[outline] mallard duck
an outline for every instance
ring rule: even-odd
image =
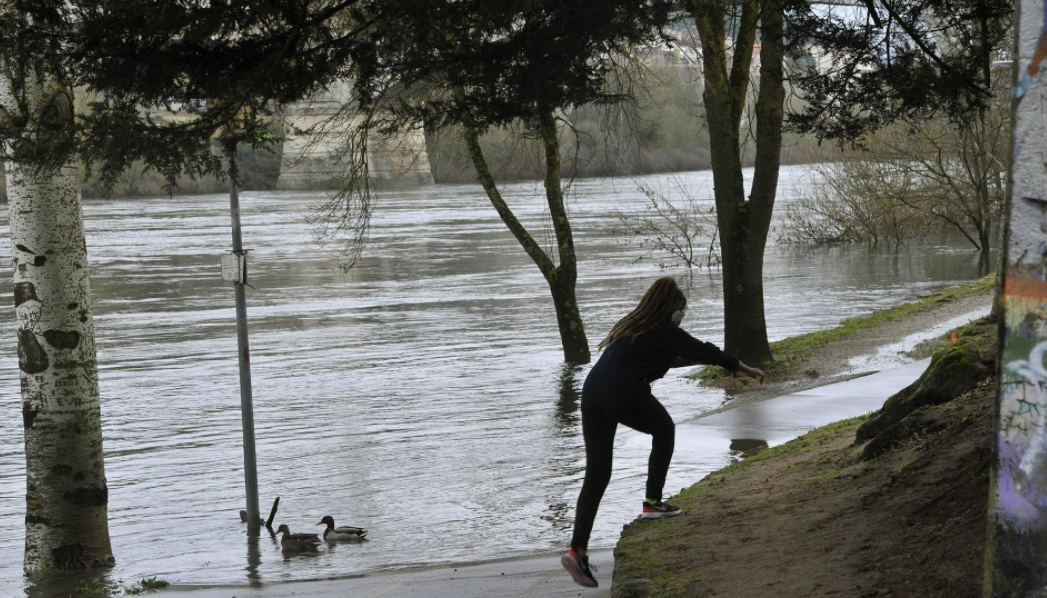
[[[326,529],[323,532],[323,539],[328,542],[341,541],[361,540],[366,538],[367,530],[363,528],[349,526],[335,527],[334,519],[330,516],[326,516],[316,525],[327,525]]]
[[[315,534],[292,534],[286,524],[281,524],[276,532],[282,534],[281,541],[281,547],[284,551],[291,552],[298,552],[315,551],[321,543],[319,537]]]

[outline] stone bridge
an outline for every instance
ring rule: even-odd
[[[324,125],[326,121],[336,114],[349,98],[349,86],[346,81],[308,100],[286,107],[283,111],[285,138],[281,167],[277,188],[282,190],[333,189],[339,186],[338,180],[344,169],[341,144],[344,136],[338,134],[339,127]],[[368,141],[367,162],[372,184],[379,188],[414,187],[433,183],[424,133],[420,128],[391,138],[373,138]]]

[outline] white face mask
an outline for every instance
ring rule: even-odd
[[[679,326],[684,316],[686,311],[686,307],[682,309],[677,310],[672,313],[670,318],[673,325]]]

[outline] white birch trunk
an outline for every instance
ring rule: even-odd
[[[24,569],[31,572],[45,566],[61,569],[75,569],[113,565],[107,520],[108,492],[104,470],[99,395],[89,279],[77,164],[74,158],[56,172],[36,173],[31,166],[7,161],[6,172],[14,272],[14,300],[18,322],[18,360],[20,371],[27,479]],[[30,81],[28,91],[30,110],[36,111],[48,89],[46,82]],[[0,74],[0,106],[15,109],[11,82]]]

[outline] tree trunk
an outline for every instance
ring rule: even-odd
[[[1011,201],[1006,199],[1003,203],[1003,209],[1000,216],[1000,224],[997,239],[997,246],[998,254],[995,269],[995,286],[990,316],[995,321],[999,321],[1003,316],[1002,298],[1004,291],[1005,268],[1007,268],[1009,235],[1011,216]]]
[[[771,1],[760,4],[752,0],[743,4],[729,73],[727,69],[729,52],[724,43],[726,5],[720,0],[693,0],[692,9],[703,47],[704,100],[708,117],[718,231],[721,241],[724,297],[725,349],[747,363],[762,364],[772,360],[766,329],[762,281],[763,258],[775,198],[780,161],[784,96],[783,71],[783,16],[780,1]],[[742,173],[740,124],[746,101],[757,20],[762,28],[762,49],[759,93],[755,108],[757,125],[755,170],[751,196],[746,200]]]
[[[7,204],[8,200],[7,198],[6,181],[6,174],[5,163],[3,159],[0,159],[0,204]]]
[[[562,190],[560,147],[556,122],[552,113],[543,113],[541,120],[541,135],[546,157],[546,175],[544,184],[559,255],[559,264],[551,277],[547,277],[553,297],[566,361],[570,363],[587,363],[592,359],[582,319],[578,307],[575,291],[577,276],[577,260],[573,242],[573,234],[566,211]]]
[[[6,166],[14,272],[14,300],[18,322],[18,346],[27,479],[24,569],[29,572],[45,567],[64,569],[110,566],[114,563],[107,525],[108,494],[103,462],[101,419],[90,289],[77,164],[73,158],[56,171],[42,172],[29,165],[9,161]],[[70,93],[44,78],[27,77],[25,94],[31,114],[46,105],[52,112],[57,102],[72,107]],[[0,75],[0,106],[16,111],[12,82]]]
[[[564,354],[565,362],[573,364],[584,364],[591,362],[591,354],[575,296],[575,286],[574,277],[560,276],[559,272],[549,283],[557,318]]]
[[[993,266],[990,255],[991,251],[991,232],[990,225],[985,224],[978,230],[979,242],[979,276],[986,276],[993,271]]]
[[[539,268],[550,287],[556,313],[565,361],[576,364],[588,363],[592,358],[575,295],[577,272],[576,256],[573,244],[573,237],[562,196],[559,145],[554,117],[549,113],[541,122],[541,133],[546,155],[546,193],[557,241],[560,262],[557,266],[530,234],[508,206],[502,197],[479,144],[479,134],[476,128],[468,125],[464,127],[464,138],[479,179],[491,202],[510,231]]]
[[[747,363],[762,364],[772,360],[767,339],[764,311],[762,276],[763,254],[748,247],[743,234],[738,234],[729,252],[727,242],[722,242],[723,283],[725,304],[732,307],[724,311],[725,335],[725,350]]]

